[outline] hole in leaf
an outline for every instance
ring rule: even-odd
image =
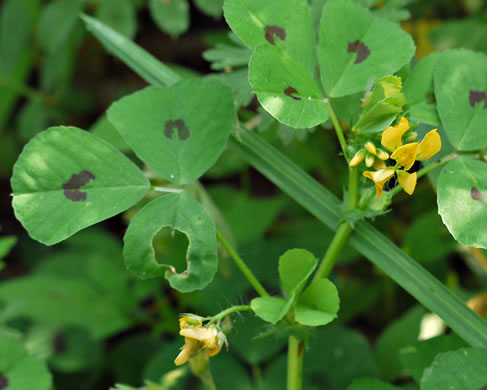
[[[293,94],[297,94],[299,92],[296,89],[290,86],[284,90],[284,94],[289,97],[290,97],[295,100],[301,100],[301,98],[297,96],[293,96]]]
[[[6,389],[8,386],[9,382],[6,376],[1,373],[0,374],[0,389]]]
[[[469,93],[469,102],[473,109],[477,103],[485,102],[484,103],[483,108],[486,109],[487,107],[487,95],[485,92],[481,91],[475,91],[471,90]]]
[[[370,51],[368,47],[362,42],[358,40],[354,41],[356,42],[349,43],[348,48],[348,53],[356,53],[357,55],[354,64],[359,64],[366,60],[370,54]]]
[[[167,138],[171,140],[179,140],[183,141],[189,138],[190,132],[188,127],[183,119],[176,119],[174,120],[169,120],[165,122],[165,126],[164,133]]]
[[[81,192],[80,189],[83,186],[89,183],[90,181],[95,180],[95,176],[90,171],[84,170],[77,174],[73,174],[69,180],[69,181],[63,184],[64,194],[66,198],[75,202],[82,201],[86,201],[87,197],[87,192]]]
[[[173,266],[175,268],[177,273],[184,271],[187,267],[186,259],[189,242],[187,235],[179,230],[173,229],[170,227],[164,227],[156,233],[152,242],[156,259],[159,264],[165,264]]]
[[[265,39],[270,43],[275,46],[275,36],[276,36],[281,40],[286,40],[286,34],[285,30],[281,27],[277,26],[266,26],[265,29]]]

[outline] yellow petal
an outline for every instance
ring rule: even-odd
[[[200,341],[204,344],[205,348],[217,348],[217,337],[216,339],[217,332],[215,328],[195,327],[197,328],[187,328],[180,330],[179,334],[184,337]]]
[[[377,171],[386,167],[385,162],[379,159],[376,159],[374,163],[373,168]]]
[[[365,158],[365,166],[369,168],[373,166],[375,159],[374,155],[368,154],[367,155]]]
[[[219,345],[215,348],[208,348],[206,349],[209,357],[211,357],[216,355],[221,352],[222,346],[223,345]]]
[[[398,178],[399,184],[403,187],[404,191],[410,195],[412,195],[415,189],[415,188],[417,181],[417,176],[416,172],[412,173],[411,174],[404,171],[398,171]]]
[[[385,168],[375,172],[369,171],[367,171],[363,172],[363,175],[368,178],[374,181],[376,189],[377,196],[381,196],[383,192],[383,188],[386,182],[392,178],[394,174],[394,170],[390,168]]]
[[[373,143],[369,141],[365,145],[366,150],[370,153],[376,156],[377,156],[377,151],[376,147]]]
[[[381,143],[384,147],[393,152],[402,145],[402,137],[405,132],[409,130],[409,125],[408,120],[404,117],[402,117],[399,123],[395,126],[389,126],[382,134]]]
[[[410,169],[415,161],[419,145],[416,141],[416,143],[412,143],[404,145],[395,150],[394,152],[390,157],[398,162],[402,166],[403,166],[406,171]]]
[[[389,154],[381,149],[377,149],[377,157],[382,160],[388,160],[389,158]]]
[[[176,366],[179,366],[185,364],[194,354],[198,348],[197,347],[197,341],[196,341],[192,339],[186,339],[186,342],[181,349],[181,351],[176,358],[174,362]]]
[[[352,159],[349,164],[350,167],[354,167],[361,163],[363,161],[366,154],[366,151],[363,149],[356,153]]]
[[[441,137],[437,132],[437,128],[427,133],[419,145],[417,154],[416,159],[421,161],[430,159],[432,157],[441,150]]]

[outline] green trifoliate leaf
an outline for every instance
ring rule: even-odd
[[[397,115],[401,113],[406,102],[406,98],[401,91],[402,87],[402,83],[401,78],[394,76],[387,76],[378,80],[373,89],[366,96],[363,103],[364,109],[358,121],[353,128],[357,133],[365,133],[382,132],[393,122]]]
[[[319,279],[314,281],[303,293],[299,298],[295,311],[295,317],[296,321],[303,325],[310,326],[318,326],[328,324],[336,318],[339,308],[339,302],[338,292],[334,284],[327,279]]]
[[[260,0],[225,0],[224,7],[225,19],[235,33],[249,48],[253,49],[262,44],[278,46],[291,58],[310,74],[313,70],[315,62],[314,55],[314,38],[309,7],[305,0],[268,0],[264,2]],[[271,67],[268,71],[274,71],[275,67]]]
[[[17,316],[27,318],[42,324],[59,327],[72,326],[87,329],[94,338],[99,339],[112,335],[133,325],[132,321],[114,304],[113,298],[101,293],[93,285],[86,281],[64,276],[44,274],[40,274],[7,280],[0,285],[0,298],[15,307]]]
[[[189,6],[187,0],[149,0],[149,9],[152,17],[159,27],[162,30],[172,35],[179,35],[185,32],[189,26]]]
[[[452,352],[448,352],[437,356],[430,367],[425,370],[421,382],[421,390],[483,390],[487,384],[487,350],[483,348],[466,348]]]
[[[47,245],[58,243],[84,228],[122,212],[138,202],[148,191],[150,184],[138,167],[114,147],[89,133],[73,127],[53,127],[39,134],[28,143],[15,164],[11,181],[14,196],[13,205],[16,216],[21,222],[31,237]]]
[[[435,91],[438,113],[448,138],[455,148],[462,151],[476,150],[487,146],[487,133],[484,128],[487,121],[487,75],[485,71],[487,64],[487,55],[462,49],[446,51],[439,57],[434,76]]]
[[[354,381],[346,390],[399,390],[399,388],[391,385],[378,379],[374,378],[361,378]]]
[[[321,79],[326,92],[331,97],[337,97],[347,95],[364,90],[370,77],[374,76],[378,79],[395,72],[409,62],[415,51],[415,46],[412,38],[397,25],[386,20],[374,17],[369,10],[354,2],[343,0],[329,0],[324,8],[320,29],[320,37],[319,56],[321,71]]]
[[[249,64],[249,80],[252,88],[262,106],[267,111],[279,121],[294,128],[309,128],[325,122],[329,116],[329,108],[320,91],[319,87],[313,79],[311,74],[279,47],[270,45],[261,45],[255,51]]]
[[[195,4],[200,10],[209,15],[215,17],[220,17],[223,11],[223,8],[224,0],[194,0]]]
[[[199,178],[207,169],[211,167],[222,153],[235,122],[235,112],[231,90],[219,82],[198,80],[185,80],[170,88],[149,87],[124,98],[113,104],[108,111],[108,118],[121,134],[125,141],[145,163],[165,179],[178,184],[187,184]]]
[[[2,351],[0,355],[0,388],[8,390],[47,390],[51,389],[52,383],[52,378],[45,363],[36,357],[30,355],[26,350],[19,340],[15,339],[4,334],[0,336],[0,351]]]
[[[251,307],[255,314],[264,320],[273,324],[275,324],[279,321],[286,315],[290,308],[292,303],[291,298],[287,301],[282,298],[278,297],[260,297],[254,298],[251,302]]]
[[[128,38],[132,38],[135,34],[137,27],[136,11],[132,0],[101,0],[99,4],[96,15],[97,18],[102,22]]]
[[[404,83],[404,92],[408,100],[409,106],[410,119],[418,121],[435,126],[439,126],[440,122],[436,108],[436,102],[434,92],[433,76],[440,53],[436,52],[429,55],[421,60],[414,68]]]
[[[291,295],[300,291],[309,277],[315,269],[318,263],[318,261],[313,254],[303,249],[292,249],[284,253],[279,259],[279,272],[281,281],[286,294]]]
[[[438,209],[444,223],[455,239],[463,245],[483,248],[487,248],[487,163],[464,157],[450,162],[443,168],[437,183],[438,195]]]
[[[131,221],[124,238],[124,257],[127,268],[137,276],[141,278],[151,278],[165,276],[171,286],[181,292],[188,292],[203,288],[210,283],[217,269],[218,259],[215,226],[213,222],[201,205],[196,200],[185,194],[169,194],[152,201],[145,206]],[[169,227],[187,235],[189,242],[187,257],[187,270],[178,274],[172,267],[157,263],[152,245],[152,241],[155,234],[164,227]]]

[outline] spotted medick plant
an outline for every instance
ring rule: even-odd
[[[413,259],[366,221],[387,212],[393,197],[402,189],[412,196],[419,178],[441,167],[439,177],[432,177],[437,194],[439,213],[453,237],[463,245],[487,249],[487,172],[483,158],[487,140],[487,56],[467,50],[451,50],[430,55],[414,65],[415,42],[398,24],[370,10],[359,1],[329,0],[311,8],[321,16],[316,18],[306,0],[224,0],[224,16],[247,58],[216,77],[184,79],[139,47],[94,18],[82,16],[89,30],[114,54],[152,85],[114,102],[107,111],[107,118],[142,163],[138,165],[109,143],[81,129],[61,126],[49,128],[30,141],[16,163],[12,179],[14,213],[33,238],[49,246],[58,243],[85,228],[133,207],[135,212],[125,233],[123,253],[127,270],[141,279],[165,277],[172,288],[183,294],[209,287],[225,255],[232,259],[258,296],[209,317],[208,313],[184,314],[179,319],[179,334],[185,341],[174,362],[177,367],[188,363],[207,388],[214,389],[210,359],[233,345],[227,341],[231,315],[246,310],[268,325],[266,334],[284,336],[288,339],[287,390],[303,389],[303,361],[314,328],[326,326],[340,316],[339,290],[330,276],[344,246],[347,242],[440,318],[470,345],[487,348],[487,324]],[[226,150],[239,155],[331,230],[335,234],[321,260],[307,250],[289,248],[277,262],[281,292],[269,291],[238,253],[227,225],[199,179],[218,161]],[[254,131],[266,117],[297,133],[310,129],[334,129],[341,152],[332,157],[341,160],[348,184],[341,201]],[[187,269],[178,273],[168,257],[166,265],[156,259],[152,239],[165,226],[188,237]],[[249,115],[242,97],[242,82],[255,95],[262,109]],[[353,390],[373,388],[356,385]]]

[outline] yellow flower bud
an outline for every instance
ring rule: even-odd
[[[377,157],[377,152],[376,147],[373,143],[369,141],[365,145],[366,150],[373,155],[376,155]]]
[[[371,154],[367,154],[365,158],[365,165],[369,168],[373,166],[375,159],[375,157]]]
[[[361,163],[363,161],[366,154],[366,152],[364,148],[356,153],[352,159],[349,164],[350,167],[354,167]]]

